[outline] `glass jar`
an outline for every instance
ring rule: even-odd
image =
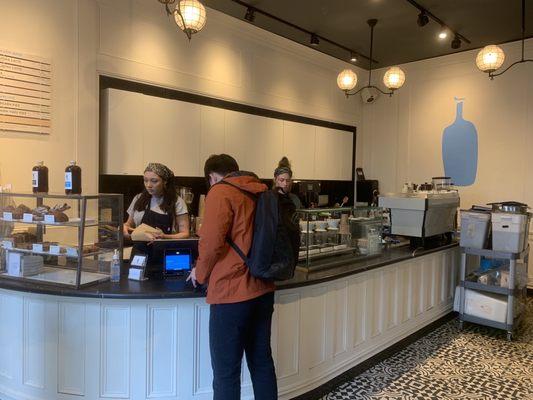
[[[368,243],[368,254],[375,254],[380,253],[381,249],[381,239],[378,230],[375,228],[369,228],[367,237]]]
[[[327,243],[331,245],[337,245],[340,243],[339,228],[328,228],[327,233]]]
[[[327,243],[327,230],[325,229],[318,228],[315,230],[314,243],[317,245],[323,245]]]
[[[314,233],[311,231],[301,231],[301,247],[305,248],[308,246],[309,246],[313,245],[314,237]]]

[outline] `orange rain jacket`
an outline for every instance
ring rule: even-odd
[[[254,221],[255,201],[240,189],[256,195],[268,189],[254,174],[239,172],[226,176],[224,180],[241,189],[223,183],[219,183],[211,187],[206,198],[204,218],[199,234],[199,255],[196,265],[196,277],[199,283],[208,284],[207,297],[207,303],[211,304],[232,303],[240,302],[255,298],[275,290],[274,283],[253,277],[242,259],[229,245],[225,239],[229,236],[244,253],[248,254],[252,244]]]

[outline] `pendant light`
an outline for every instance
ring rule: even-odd
[[[533,59],[525,59],[524,55],[525,37],[525,0],[522,0],[522,35],[521,59],[513,63],[501,72],[495,73],[503,64],[505,60],[505,53],[499,46],[493,45],[487,46],[480,50],[476,58],[476,66],[483,72],[488,73],[489,77],[491,80],[495,77],[503,74],[508,70],[517,64],[528,62],[533,62]]]
[[[398,89],[405,83],[405,73],[397,66],[389,68],[385,74],[383,80],[384,84],[391,92],[384,92],[378,87],[371,84],[372,66],[373,38],[373,34],[374,28],[377,23],[377,19],[371,19],[367,21],[371,31],[370,36],[370,60],[368,81],[368,85],[354,92],[350,92],[357,86],[357,74],[350,69],[346,69],[339,73],[337,77],[337,84],[340,89],[344,91],[347,97],[358,93],[365,89],[373,88],[384,94],[391,96]]]
[[[206,10],[203,4],[197,0],[179,0],[175,6],[174,10],[170,10],[170,5],[176,3],[176,0],[157,0],[161,3],[165,5],[167,15],[173,15],[175,22],[181,30],[185,33],[189,40],[191,40],[192,35],[199,32],[205,25],[206,21]]]

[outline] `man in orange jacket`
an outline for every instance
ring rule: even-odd
[[[209,156],[204,167],[205,176],[211,186],[206,198],[204,218],[200,231],[199,256],[196,265],[189,277],[195,287],[197,282],[208,285],[207,302],[211,305],[209,327],[211,361],[212,359],[214,400],[240,400],[240,385],[241,363],[244,352],[252,380],[255,400],[277,400],[277,385],[270,344],[275,285],[273,283],[253,277],[242,259],[228,244],[227,238],[231,238],[235,244],[247,255],[251,247],[254,227],[255,197],[268,188],[252,173],[239,171],[238,165],[234,158],[225,154]]]

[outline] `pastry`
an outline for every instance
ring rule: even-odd
[[[63,212],[71,208],[68,204],[64,203],[62,204],[58,204],[54,205],[51,209],[51,211],[58,211]]]
[[[53,215],[54,217],[54,221],[60,223],[68,222],[69,221],[69,217],[64,213],[60,211],[51,211],[46,214],[48,215]]]
[[[26,213],[32,213],[32,210],[27,206],[23,204],[19,204],[16,209],[17,210],[21,213],[23,214]]]
[[[17,246],[15,247],[19,247],[20,244],[27,243],[34,243],[38,240],[37,239],[36,235],[33,234],[28,232],[20,232],[12,234],[12,238]]]
[[[99,248],[95,245],[85,245],[84,247],[83,245],[82,253],[85,254],[94,253],[99,251]]]
[[[32,213],[35,221],[43,221],[44,219],[44,215],[48,213],[50,211],[50,207],[44,205],[42,206],[36,207],[36,208],[32,210]]]

